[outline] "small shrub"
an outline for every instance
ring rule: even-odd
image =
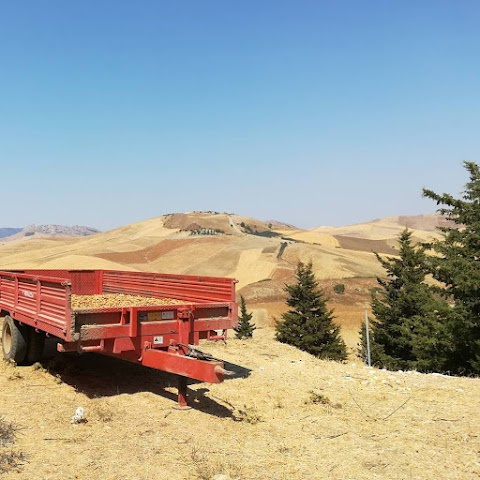
[[[19,469],[19,468],[26,460],[26,455],[22,452],[17,452],[12,450],[7,452],[0,451],[0,474],[5,473],[11,470]]]
[[[314,404],[331,405],[331,402],[329,398],[322,394],[318,392],[311,390],[309,393],[309,397],[305,400],[305,404]]]
[[[13,370],[12,373],[6,378],[10,381],[19,380],[23,378],[23,377],[19,371],[17,370]]]
[[[333,289],[335,293],[342,295],[345,293],[345,285],[343,284],[336,284]]]
[[[334,403],[326,396],[318,392],[311,390],[309,393],[310,396],[303,402],[307,405],[311,404],[316,405],[325,405],[330,413],[332,409],[339,409],[343,407],[343,405],[339,403]]]
[[[238,409],[238,414],[235,418],[236,421],[245,422],[253,425],[259,423],[263,421],[261,417],[255,407],[251,407],[244,404],[244,409]]]
[[[8,448],[6,447],[11,446],[15,443],[18,427],[12,422],[7,422],[0,416],[0,475],[7,472],[18,468],[26,461],[26,457],[24,453],[15,451],[13,448]]]
[[[1,416],[0,418],[0,446],[4,446],[15,443],[16,435],[18,429],[14,423],[5,421]]]

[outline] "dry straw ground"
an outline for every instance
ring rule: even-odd
[[[345,364],[321,361],[305,353],[274,341],[272,329],[259,329],[251,341],[230,340],[226,345],[221,343],[204,345],[202,349],[228,361],[227,367],[235,371],[234,377],[218,385],[197,383],[190,386],[193,409],[186,411],[175,410],[175,377],[98,355],[58,357],[30,367],[15,367],[2,363],[0,367],[0,415],[21,428],[15,448],[27,456],[23,467],[5,474],[5,480],[20,479],[64,480],[101,478],[109,480],[198,479],[228,478],[233,479],[417,479],[477,479],[480,475],[480,450],[478,398],[480,394],[480,381],[475,379],[380,371],[352,362]],[[88,424],[72,425],[70,420],[78,406],[85,407]]]

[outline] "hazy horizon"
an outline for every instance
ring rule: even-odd
[[[339,227],[367,223],[379,219],[391,217],[404,216],[409,217],[414,216],[435,214],[436,212],[404,213],[379,217],[374,217],[347,224],[316,224],[304,226],[290,223],[279,218],[259,218],[244,212],[243,213],[233,212],[218,212],[216,213],[237,215],[241,216],[254,218],[261,221],[277,221],[282,223],[289,224],[300,229],[311,229],[319,227]],[[131,224],[158,218],[167,214],[165,213],[152,217],[133,220],[132,222],[115,225],[109,228],[101,228],[94,225],[88,224],[66,223],[62,224],[46,222],[16,226],[7,225],[7,226],[0,225],[0,230],[5,229],[25,228],[32,225],[38,226],[41,225],[55,225],[71,227],[75,226],[95,228],[102,232],[116,229]],[[185,211],[186,212],[167,212],[170,213],[193,213]],[[208,213],[206,212],[198,212],[201,213]]]

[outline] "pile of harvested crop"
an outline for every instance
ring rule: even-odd
[[[178,300],[167,298],[158,299],[158,298],[121,294],[102,294],[98,295],[71,295],[71,306],[73,310],[109,308],[144,306],[171,305],[181,304],[182,302]]]

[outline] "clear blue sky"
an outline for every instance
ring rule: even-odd
[[[425,1],[190,0],[167,1],[157,0],[0,0],[0,174],[3,202],[0,212],[0,227],[40,223],[83,224],[105,229],[176,211],[203,210],[229,211],[266,219],[278,219],[305,227],[354,223],[386,215],[434,212],[435,204],[421,197],[421,187],[458,194],[466,180],[462,160],[480,161],[480,4],[479,0]]]

